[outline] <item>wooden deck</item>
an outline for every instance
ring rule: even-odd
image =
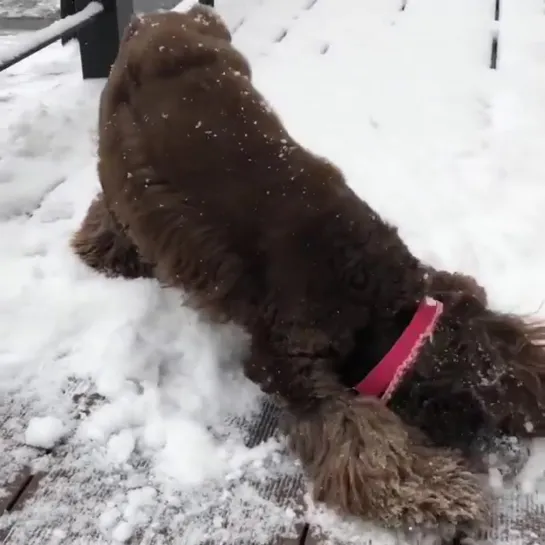
[[[90,497],[101,508],[115,495],[119,482],[110,472],[97,470],[90,479],[88,473],[79,468],[74,450],[64,443],[51,450],[27,448],[23,445],[20,438],[11,435],[7,426],[1,426],[0,431],[0,475],[5,481],[0,483],[0,489],[6,491],[0,498],[0,543],[34,545],[47,543],[64,544],[82,543],[77,531],[82,525],[86,527],[85,542],[95,544],[110,543],[98,527],[94,515],[100,515],[100,510],[82,518],[77,506],[82,497]],[[278,506],[297,510],[297,506],[302,506],[303,482],[300,474],[262,483],[248,483],[263,498]],[[136,532],[126,543],[133,545],[172,545],[198,542],[204,545],[220,545],[217,540],[192,541],[177,533],[169,533],[167,528],[154,526],[153,522],[159,518],[168,519],[169,506],[161,505],[162,513],[155,513],[147,530]],[[250,426],[246,444],[251,448],[274,436],[277,426],[277,409],[266,402],[259,417]],[[297,523],[292,525],[286,524],[280,535],[271,535],[270,545],[299,545],[307,542],[308,525]],[[85,419],[94,405],[102,403],[101,397],[91,393],[84,394],[73,394],[74,409]],[[224,521],[228,532],[236,535],[239,531],[236,521],[230,521],[227,516]],[[146,474],[149,469],[145,461],[135,472],[146,481]],[[223,542],[250,545],[254,543],[251,538],[242,540],[227,540]],[[32,509],[33,517],[29,520],[23,514],[28,507]],[[72,387],[75,391],[81,388],[75,382]],[[187,526],[190,532],[192,526],[190,516]],[[72,528],[71,533],[64,530],[67,526]],[[35,517],[36,513],[47,516]],[[63,518],[63,524],[56,524]]]
[[[88,543],[99,544],[113,543],[100,531],[96,520],[104,506],[116,493],[119,483],[111,471],[96,469],[91,476],[77,464],[77,454],[65,444],[52,450],[30,449],[23,446],[19,437],[10,436],[8,427],[2,426],[0,432],[0,475],[8,482],[0,483],[0,489],[7,491],[0,499],[0,543],[4,545],[71,545]],[[513,491],[499,497],[494,526],[488,534],[483,536],[483,543],[514,545],[536,545],[545,543],[545,511],[542,503],[536,503],[532,496],[521,496]],[[204,545],[256,545],[252,539],[227,539],[199,540],[184,536],[184,528],[175,532],[155,522],[159,519],[166,520],[176,515],[178,507],[170,507],[163,504],[145,529],[137,532],[125,542],[131,545],[185,545],[200,543]],[[277,505],[304,513],[303,496],[305,488],[301,475],[294,475],[263,484],[250,483],[263,498]],[[285,525],[280,533],[271,536],[268,545],[343,545],[336,538],[325,534],[321,529],[302,522]],[[260,416],[252,424],[246,445],[252,447],[264,442],[276,432],[277,409],[266,402]],[[84,418],[101,399],[95,394],[73,394],[74,408]],[[81,498],[92,498],[99,510],[82,515],[79,510]],[[238,536],[240,521],[229,521],[228,515],[224,520],[228,535]],[[144,461],[136,471],[146,482],[147,465]],[[193,531],[190,516],[186,528],[190,535]],[[81,539],[78,532],[85,528],[85,540]],[[365,545],[382,545],[380,541],[370,542]],[[25,509],[29,509],[31,518],[25,517]]]
[[[0,433],[0,476],[7,482],[0,482],[0,490],[4,489],[5,494],[0,497],[0,543],[34,545],[49,543],[62,544],[91,543],[96,544],[111,543],[99,529],[93,516],[82,517],[77,507],[82,497],[93,498],[94,503],[101,508],[115,495],[119,482],[107,471],[96,470],[90,479],[88,473],[78,468],[72,449],[65,444],[52,450],[28,449],[21,442],[19,437],[10,436],[8,428],[2,426]],[[262,483],[249,483],[261,497],[280,507],[295,509],[302,504],[303,484],[300,474]],[[177,533],[170,533],[166,527],[154,526],[153,521],[162,518],[167,520],[169,507],[161,504],[161,513],[155,513],[147,530],[136,532],[126,543],[133,545],[167,545],[197,543],[205,545],[220,545],[218,540],[194,541]],[[259,418],[252,424],[248,434],[247,445],[253,447],[273,436],[276,431],[277,411],[273,405],[265,404]],[[279,535],[271,535],[269,545],[294,545],[311,544],[313,540],[306,540],[308,526],[304,524],[288,524]],[[90,406],[101,402],[99,396],[74,394],[74,408],[85,418]],[[226,517],[225,521],[226,529],[236,535],[240,529]],[[221,541],[227,544],[250,545],[254,543],[251,539]],[[144,461],[136,472],[145,480],[146,473],[149,469]],[[47,457],[47,469],[38,469],[33,465],[39,460],[43,461]],[[81,541],[78,531],[82,524],[86,528],[85,541]],[[32,509],[32,518],[28,519],[24,516],[26,508]],[[66,528],[66,521],[73,530],[68,532],[60,527]],[[65,519],[63,525],[57,524],[59,517]],[[191,521],[189,516],[188,530],[191,534]],[[46,516],[35,517],[36,513]],[[100,508],[95,514],[100,515]]]
[[[7,545],[66,545],[111,543],[98,528],[97,520],[123,477],[97,467],[91,475],[78,462],[78,447],[72,440],[49,451],[25,447],[13,421],[25,422],[25,414],[11,414],[9,401],[1,400],[0,417],[0,490],[6,490],[0,498],[0,543]],[[545,18],[541,3],[535,0],[344,0],[342,10],[365,6],[369,16],[358,22],[359,26],[362,66],[372,57],[383,55],[386,66],[390,58],[401,55],[425,68],[430,61],[430,52],[442,51],[444,62],[452,67],[453,78],[457,78],[457,70],[471,65],[478,76],[490,70],[501,70],[504,57],[513,62],[513,54],[523,55],[527,40],[522,31],[524,18]],[[275,55],[279,46],[294,53],[313,51],[324,59],[344,46],[334,41],[340,36],[334,16],[340,5],[338,0],[218,0],[219,11],[229,7],[228,20],[235,32],[235,42],[256,64],[262,58]],[[545,543],[545,514],[543,505],[534,498],[509,492],[499,498],[495,523],[487,538],[499,545],[533,545]],[[126,542],[132,545],[187,545],[199,543],[206,545],[255,545],[251,537],[240,539],[225,538],[212,541],[200,540],[188,514],[184,527],[168,525],[182,508],[160,504],[161,511],[151,515],[149,523]],[[289,509],[297,514],[304,513],[303,496],[306,492],[302,476],[296,473],[265,484],[247,483],[281,509]],[[276,534],[270,536],[270,545],[315,545],[338,542],[319,528],[287,518]],[[409,38],[418,28],[419,13],[433,13],[434,27],[416,41],[414,49],[393,50],[388,43],[388,36],[397,29]],[[92,386],[74,383],[66,395],[71,398],[74,412],[83,420],[103,400],[93,392]],[[246,443],[251,446],[261,443],[276,432],[276,409],[266,404],[259,418],[250,425]],[[223,535],[238,536],[237,522],[222,514]],[[79,501],[80,497],[94,497],[94,506],[81,517]],[[330,13],[331,27],[314,28],[324,17],[312,17],[318,13]],[[143,459],[135,475],[145,483],[149,469]],[[368,95],[372,101],[378,84],[369,77]],[[308,90],[293,88],[294,93],[308,94]],[[290,93],[290,81],[284,81],[285,92]],[[468,6],[473,15],[467,20]],[[468,123],[474,123],[467,113]]]

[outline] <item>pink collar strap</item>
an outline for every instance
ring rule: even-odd
[[[420,304],[410,323],[390,350],[372,370],[355,388],[361,395],[379,397],[386,402],[390,399],[401,380],[412,367],[421,347],[432,335],[438,320],[443,311],[443,304],[439,301],[426,297]]]

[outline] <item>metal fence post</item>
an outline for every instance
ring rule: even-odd
[[[124,30],[134,12],[133,0],[100,0],[106,10],[91,23],[78,31],[77,36],[79,40],[83,79],[108,77],[111,67],[117,54],[121,37]],[[84,8],[93,0],[74,0],[77,13]]]
[[[71,15],[75,14],[76,9],[75,4],[75,0],[60,0],[60,13],[61,19]],[[65,34],[61,39],[61,43],[64,45],[70,40],[77,37],[77,34]]]

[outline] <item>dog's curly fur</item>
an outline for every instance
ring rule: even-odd
[[[123,276],[127,278],[153,278],[153,266],[145,262],[134,243],[127,237],[114,217],[106,209],[102,194],[98,195],[91,204],[82,225],[72,238],[71,245],[76,254],[89,266],[109,276]]]
[[[235,320],[253,334],[250,356],[243,364],[247,376],[280,400],[286,410],[285,425],[291,444],[313,482],[316,497],[345,512],[381,521],[390,526],[448,523],[453,529],[484,524],[488,515],[487,497],[466,459],[476,438],[505,435],[531,436],[545,432],[543,383],[545,378],[545,327],[488,308],[485,290],[470,277],[435,270],[419,262],[399,237],[398,232],[352,192],[337,168],[297,144],[250,81],[250,69],[244,57],[231,46],[229,32],[213,11],[198,6],[186,13],[152,14],[131,22],[101,99],[99,130],[99,176],[103,190],[73,241],[74,250],[91,266],[109,274],[150,276],[149,262],[158,280],[191,292],[197,304],[218,319]],[[406,375],[387,406],[378,400],[355,395],[351,387],[358,383],[393,345],[427,294],[444,302],[444,312],[432,338],[422,347],[413,370]]]

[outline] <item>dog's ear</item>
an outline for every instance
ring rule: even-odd
[[[195,4],[185,13],[198,27],[199,32],[202,34],[208,35],[231,42],[232,36],[226,24],[219,15],[212,7],[200,4]]]
[[[129,39],[135,35],[138,31],[142,24],[142,22],[141,17],[135,14],[133,14],[130,20],[126,30],[127,34],[127,39]]]
[[[126,26],[122,34],[120,42],[120,47],[131,39],[138,31],[141,25],[141,19],[139,15],[133,14],[131,17],[129,22]]]
[[[120,103],[128,101],[129,93],[129,89],[135,77],[131,72],[129,65],[129,58],[130,48],[129,43],[138,32],[142,24],[140,17],[133,15],[130,21],[125,28],[120,41],[120,45],[114,62],[111,67],[107,82],[102,91],[101,95],[99,111],[99,127],[104,127],[106,123],[111,117]]]

